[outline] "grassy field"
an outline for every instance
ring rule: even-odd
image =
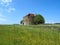
[[[28,26],[16,25],[0,25],[0,45],[60,45],[60,25],[32,25]]]

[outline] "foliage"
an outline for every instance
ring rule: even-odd
[[[23,24],[23,20],[22,21],[21,19],[20,24]]]
[[[45,20],[42,15],[38,14],[36,14],[36,16],[34,18],[34,24],[44,24],[45,22]]]

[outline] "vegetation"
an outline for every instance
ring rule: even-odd
[[[18,25],[13,24],[15,25],[0,25],[0,45],[60,45],[60,25],[56,26],[58,25],[32,25],[28,26]]]
[[[21,20],[20,23],[23,24],[23,20]]]
[[[44,24],[45,22],[45,20],[42,15],[38,14],[36,14],[36,16],[34,18],[34,24]]]
[[[45,22],[45,20],[43,16],[39,14],[37,14],[34,16],[34,20],[33,21],[35,25],[38,24],[44,24]],[[23,20],[22,21],[21,19],[20,24],[23,24]]]

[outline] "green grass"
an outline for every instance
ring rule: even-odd
[[[0,25],[0,45],[60,45],[60,26],[52,25],[48,26],[50,25],[32,25],[28,26],[16,25]]]

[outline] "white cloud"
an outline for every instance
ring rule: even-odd
[[[9,6],[9,4],[13,1],[11,0],[0,0],[0,4],[4,6]]]
[[[13,1],[12,0],[0,0],[4,3],[8,3]]]
[[[6,21],[6,19],[4,15],[2,14],[0,14],[0,23],[2,21]]]
[[[53,24],[55,22],[51,20],[50,21],[46,21],[45,23],[49,23]]]
[[[16,10],[14,9],[16,8],[9,8],[6,10],[10,13]]]
[[[6,17],[4,15],[0,14],[0,17]]]
[[[14,9],[10,4],[12,3],[12,0],[0,0],[0,6],[1,4],[0,11],[1,12],[7,11],[5,12],[9,13],[14,12],[15,11],[15,7]]]
[[[0,14],[0,18],[2,16],[4,16]]]
[[[0,23],[2,21],[6,21],[6,19],[4,18],[0,18]]]

